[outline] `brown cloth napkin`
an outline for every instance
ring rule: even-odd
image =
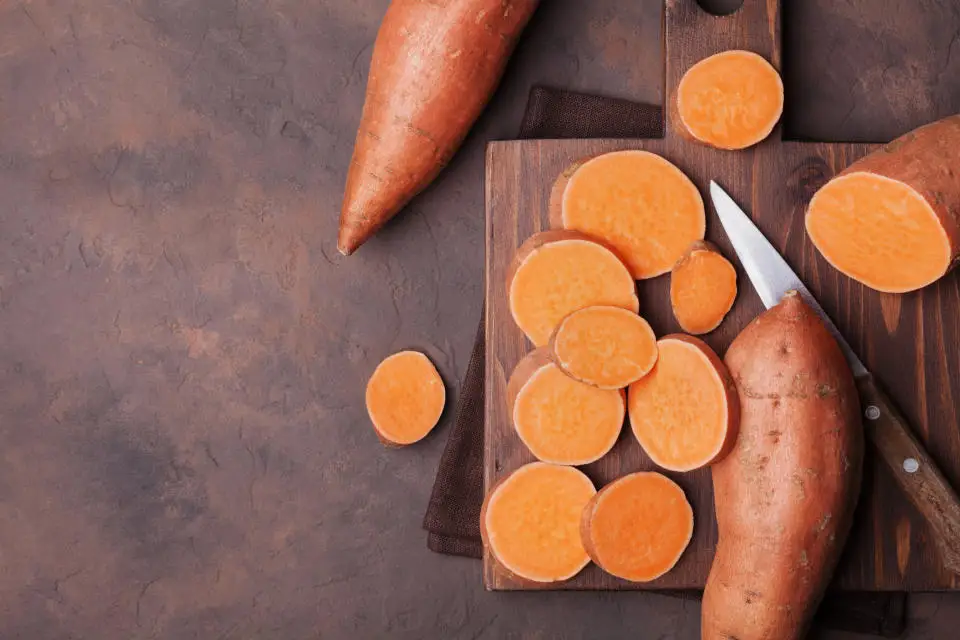
[[[437,553],[482,558],[479,523],[483,494],[483,440],[485,339],[482,313],[481,321],[458,401],[455,420],[442,456],[423,526],[428,532],[428,547]],[[520,139],[609,137],[613,138],[655,138],[663,135],[662,108],[628,101],[538,87],[531,91],[519,134]],[[898,637],[905,628],[906,593],[845,592],[827,595],[818,612],[814,626],[891,637]],[[700,591],[671,591],[661,593],[688,598],[700,598]]]

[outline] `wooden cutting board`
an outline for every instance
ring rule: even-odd
[[[958,271],[920,292],[899,296],[871,292],[831,268],[817,253],[804,232],[803,215],[808,199],[822,183],[877,145],[795,142],[782,140],[779,128],[764,142],[749,151],[729,152],[710,149],[680,137],[668,108],[666,137],[658,140],[562,140],[493,142],[487,149],[486,198],[486,326],[485,487],[534,459],[513,431],[504,394],[509,373],[531,346],[511,319],[507,303],[506,276],[517,247],[531,234],[549,228],[547,207],[551,186],[561,170],[579,159],[618,149],[643,149],[661,154],[681,168],[700,188],[706,203],[708,180],[715,179],[740,203],[798,272],[856,350],[897,403],[954,486],[960,488],[960,435],[957,406],[960,401],[960,277]],[[842,590],[942,590],[959,588],[960,579],[941,570],[924,524],[876,456],[868,455],[864,488],[852,534],[833,585]],[[739,12],[722,18],[707,14],[692,0],[667,0],[664,18],[666,93],[670,102],[683,72],[705,56],[731,48],[760,52],[780,69],[780,14],[777,0],[746,0]],[[685,489],[695,511],[695,534],[689,548],[673,571],[651,584],[632,584],[613,577],[592,565],[567,583],[549,588],[601,590],[703,588],[717,539],[709,470],[686,474],[667,473]],[[626,427],[611,454],[583,469],[599,487],[629,472],[655,468]],[[735,336],[763,307],[741,270],[739,299],[723,325],[705,339],[721,355]],[[680,331],[669,309],[668,276],[639,283],[641,311],[659,335]],[[489,554],[484,559],[484,581],[489,590],[529,589],[508,577]],[[733,261],[736,257],[710,204],[706,235]]]

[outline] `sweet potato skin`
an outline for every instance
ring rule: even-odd
[[[741,404],[740,436],[730,455],[712,467],[719,542],[704,594],[702,613],[703,640],[788,640],[802,638],[829,582],[849,531],[860,489],[863,454],[863,436],[858,397],[851,371],[834,339],[813,311],[795,294],[788,294],[781,303],[758,317],[737,337],[726,354],[726,362],[736,382]]]
[[[880,175],[908,185],[924,198],[937,216],[949,240],[951,261],[948,271],[960,263],[960,168],[960,120],[960,113],[920,127],[903,135],[871,154],[855,162],[840,173],[837,178],[859,172]]]
[[[362,116],[347,177],[341,214],[338,247],[345,256],[353,252],[435,178],[454,154],[495,89],[522,30],[538,5],[540,0],[393,0],[388,8],[375,41]]]

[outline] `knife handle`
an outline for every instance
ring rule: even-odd
[[[861,402],[865,432],[892,472],[897,483],[928,523],[943,566],[956,574],[960,574],[960,500],[940,470],[911,431],[906,421],[885,393],[880,389],[871,374],[856,379]]]

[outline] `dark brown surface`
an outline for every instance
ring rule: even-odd
[[[383,450],[363,414],[362,386],[379,359],[404,346],[424,346],[452,386],[465,367],[481,303],[483,251],[483,145],[487,139],[513,136],[533,81],[646,101],[659,101],[659,2],[551,0],[538,10],[493,104],[441,180],[352,258],[336,256],[337,210],[360,109],[371,44],[387,0],[324,0],[318,2],[35,0],[0,4],[0,498],[0,638],[556,638],[698,637],[697,604],[644,594],[493,594],[482,591],[476,563],[434,555],[424,547],[420,522],[444,440],[436,435],[408,451]],[[786,47],[789,132],[824,139],[883,139],[960,108],[960,47],[950,45],[960,24],[960,7],[943,0],[815,0],[787,10],[785,22],[804,26],[802,49]],[[960,623],[960,601],[933,594],[912,599],[910,639],[949,638]],[[926,413],[917,396],[896,397],[911,420]],[[872,356],[912,366],[917,355],[892,352]],[[899,326],[916,326],[916,307],[904,305]]]
[[[504,379],[530,346],[510,317],[506,294],[507,271],[519,245],[531,234],[549,227],[548,203],[555,178],[575,161],[614,149],[641,148],[662,154],[686,172],[703,191],[714,178],[751,214],[763,232],[785,255],[872,370],[905,408],[912,400],[925,406],[924,413],[910,419],[951,483],[960,486],[960,439],[954,398],[960,398],[960,272],[954,272],[924,291],[904,296],[881,296],[836,273],[816,252],[803,230],[803,213],[810,196],[824,181],[875,147],[864,144],[782,142],[780,128],[756,148],[736,153],[712,149],[688,140],[677,129],[678,123],[669,104],[665,139],[638,141],[520,141],[492,143],[488,148],[487,183],[487,395],[486,482],[488,486],[533,458],[513,431],[504,396]],[[950,589],[960,586],[960,578],[943,568],[928,537],[928,527],[894,483],[891,475],[878,456],[869,456],[864,493],[851,537],[833,585],[844,590],[917,590]],[[669,2],[664,21],[666,41],[666,85],[669,96],[688,67],[710,54],[735,47],[759,52],[780,67],[779,3],[748,0],[739,12],[719,19],[706,14],[691,0]],[[572,589],[655,589],[698,588],[704,585],[717,539],[709,470],[669,476],[684,488],[698,517],[693,540],[674,570],[652,583],[631,583],[617,579],[592,566],[560,587]],[[629,472],[655,468],[626,428],[612,454],[585,469],[599,487]],[[721,355],[732,338],[764,308],[741,270],[741,292],[734,307],[720,328],[705,339]],[[659,336],[680,330],[669,307],[668,278],[640,282],[641,310]],[[492,590],[525,588],[500,572],[493,557],[485,557],[485,582]],[[733,259],[735,255],[710,205],[706,235]],[[877,353],[917,354],[908,367],[900,358],[891,362]],[[940,328],[931,336],[923,331],[928,323]]]

